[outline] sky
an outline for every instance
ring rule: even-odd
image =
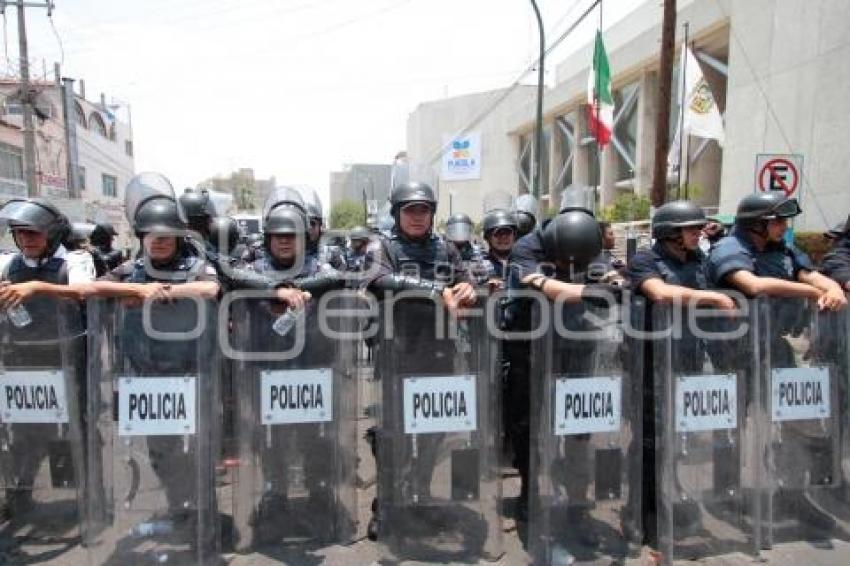
[[[44,8],[26,8],[31,74],[52,76],[53,62],[61,62],[63,75],[85,80],[87,99],[128,102],[132,118],[137,171],[154,170],[168,175],[175,187],[193,186],[212,175],[225,175],[241,167],[253,167],[258,178],[276,177],[279,184],[306,184],[317,188],[327,203],[329,173],[350,162],[388,163],[405,146],[406,119],[420,102],[508,86],[534,61],[537,51],[537,27],[529,1],[523,0],[82,0],[56,0],[51,23]],[[594,0],[539,0],[550,45]],[[599,21],[597,11],[550,56],[546,82],[554,84],[554,67],[568,52],[587,47]],[[15,73],[18,68],[17,8],[6,9],[0,70]],[[606,29],[645,0],[604,0],[603,21]],[[537,80],[533,72],[522,80],[529,85]]]

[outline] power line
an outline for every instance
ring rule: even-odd
[[[438,149],[432,153],[426,164],[430,166],[439,161],[450,146],[453,140],[466,134],[473,128],[479,124],[519,87],[523,78],[535,69],[539,61],[539,57],[524,70],[513,83],[499,94],[492,103],[487,106],[466,125],[449,138],[447,142],[441,143]],[[544,57],[549,54],[569,35],[570,35],[602,0],[593,0],[592,4],[544,51]],[[581,1],[577,0],[576,5]]]

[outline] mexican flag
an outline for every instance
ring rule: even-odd
[[[609,64],[602,37],[601,30],[596,33],[592,67],[588,81],[588,118],[589,132],[596,140],[601,150],[610,142],[613,125],[613,116],[614,104],[611,92],[611,76]]]

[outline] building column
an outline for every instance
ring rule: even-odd
[[[656,135],[657,109],[656,95],[658,87],[658,75],[656,71],[644,73],[639,82],[638,115],[637,132],[636,136],[637,142],[636,148],[635,195],[648,196],[651,190],[653,180],[654,152]]]

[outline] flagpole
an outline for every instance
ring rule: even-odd
[[[687,145],[684,140],[685,135],[684,128],[684,121],[687,81],[686,83],[687,61],[687,52],[689,28],[689,22],[686,21],[683,25],[684,31],[684,39],[680,56],[680,99],[679,107],[680,111],[679,122],[679,163],[677,185],[677,199],[681,198],[682,186],[682,170],[685,166],[689,171],[689,154],[683,154],[683,150]],[[686,179],[689,172],[686,175]]]
[[[598,123],[601,116],[600,111],[599,94],[601,90],[601,80],[600,73],[597,72],[595,78],[596,82],[594,92],[594,103],[597,119],[597,129],[595,137],[597,152],[598,169],[596,193],[596,199],[601,199],[602,185],[603,158],[602,153],[602,149],[599,142],[599,127]],[[599,0],[599,21],[598,30],[601,35],[603,26],[603,1]],[[594,53],[593,68],[598,70],[598,63],[596,59],[596,51],[595,47],[596,43],[594,41]]]
[[[536,0],[530,0],[537,20],[539,36],[538,82],[537,87],[537,98],[533,156],[534,168],[532,179],[532,194],[536,200],[539,200],[541,187],[541,180],[543,157],[542,153],[543,149],[543,107],[544,85],[544,60],[546,51],[545,40],[545,33],[541,15]]]

